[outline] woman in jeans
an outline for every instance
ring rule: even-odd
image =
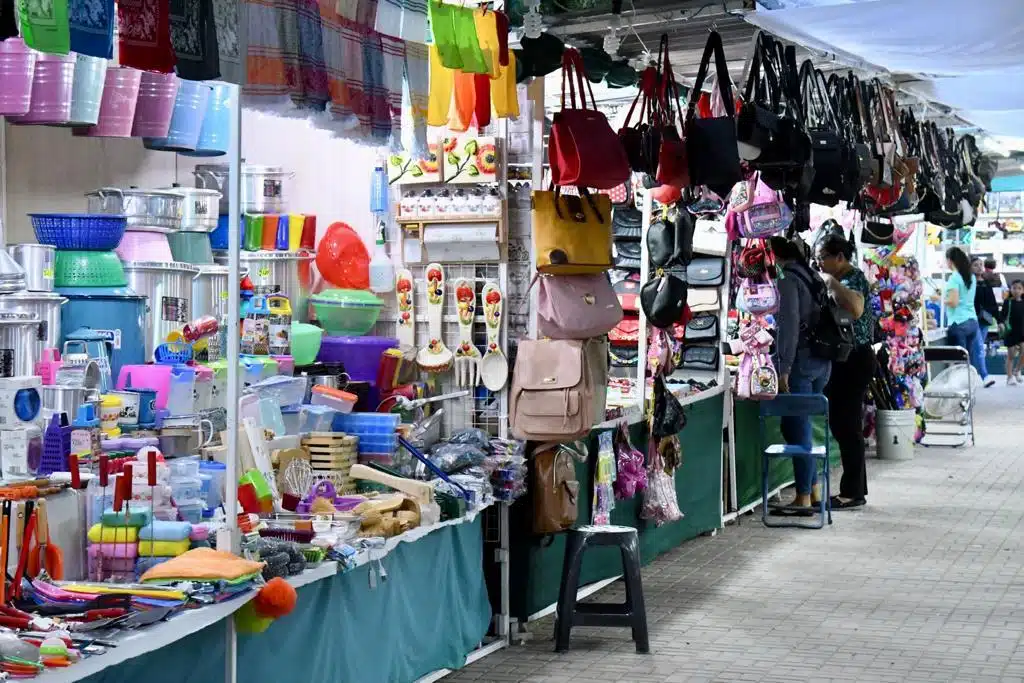
[[[863,434],[863,408],[869,384],[875,372],[876,360],[872,347],[874,317],[868,305],[869,287],[865,274],[854,265],[854,246],[840,235],[830,235],[817,245],[816,259],[830,294],[839,305],[854,317],[854,348],[846,361],[833,363],[830,380],[824,391],[829,399],[829,420],[832,433],[839,445],[843,470],[839,494],[831,499],[832,509],[848,509],[866,505],[867,486],[865,452],[865,442]]]
[[[945,296],[947,331],[947,344],[964,348],[968,351],[971,363],[979,373],[984,381],[984,387],[990,387],[995,383],[994,379],[989,379],[984,356],[979,350],[984,344],[978,344],[979,324],[975,307],[975,300],[977,288],[977,279],[972,271],[970,262],[965,252],[957,247],[951,247],[946,251],[947,264],[952,273],[945,283]]]
[[[807,334],[819,309],[810,285],[815,283],[823,287],[820,277],[810,269],[799,247],[783,237],[771,237],[770,243],[775,259],[783,274],[778,282],[779,298],[779,310],[775,316],[776,334],[776,367],[779,377],[779,391],[786,393],[821,394],[829,378],[831,363],[813,355],[810,351]],[[796,494],[792,502],[772,514],[808,516],[815,514],[812,505],[820,502],[821,494],[815,461],[811,458],[793,457]],[[811,420],[807,417],[782,417],[781,422],[782,437],[788,445],[800,445],[810,451],[812,444]]]

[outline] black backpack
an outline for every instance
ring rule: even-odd
[[[817,302],[817,311],[807,329],[809,348],[816,357],[833,362],[845,362],[849,357],[855,345],[853,328],[854,322],[853,316],[839,305],[835,301],[828,293],[824,282],[818,277],[812,277],[805,267],[798,266],[787,271],[798,276],[805,284]]]

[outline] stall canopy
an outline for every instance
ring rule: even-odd
[[[1024,8],[1019,0],[871,0],[841,5],[801,7],[749,13],[745,20],[783,39],[826,54],[852,67],[910,77],[899,79],[902,91],[951,107],[962,118],[995,135],[1024,137]]]

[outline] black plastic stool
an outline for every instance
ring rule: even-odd
[[[569,650],[570,635],[573,626],[612,627],[630,627],[637,653],[645,654],[649,652],[649,639],[641,579],[638,534],[635,528],[620,526],[584,526],[567,532],[565,557],[563,565],[555,628],[556,652],[565,652]],[[576,604],[582,562],[585,551],[592,546],[617,546],[621,550],[626,598],[625,604],[589,603]]]

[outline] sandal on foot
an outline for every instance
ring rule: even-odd
[[[843,501],[838,495],[831,498],[831,508],[834,510],[851,509],[866,506],[866,499],[862,498]]]

